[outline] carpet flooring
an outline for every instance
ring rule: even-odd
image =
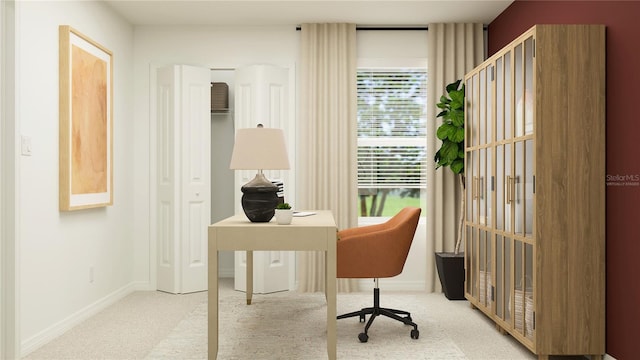
[[[411,327],[384,317],[377,317],[369,331],[369,342],[361,343],[357,337],[364,327],[357,318],[342,319],[337,322],[337,354],[339,359],[360,360],[393,359],[530,359],[537,358],[508,336],[500,335],[492,325],[477,311],[471,309],[466,301],[456,302],[447,301],[442,294],[428,294],[416,292],[395,292],[387,293],[381,292],[381,305],[410,311],[420,330],[420,339],[411,339],[410,334]],[[219,309],[220,337],[218,359],[232,360],[249,359],[284,359],[309,360],[326,359],[326,308],[323,294],[304,294],[289,292],[264,295],[254,295],[252,306],[246,306],[244,293],[221,290]],[[174,359],[206,359],[207,349],[207,330],[206,325],[207,307],[204,303],[197,306],[174,330],[147,355],[147,360]],[[337,310],[339,315],[372,305],[372,294],[367,292],[338,294]],[[466,341],[454,341],[466,336],[477,339]],[[462,327],[458,333],[452,332],[448,327]],[[457,323],[440,326],[449,318]],[[447,312],[455,312],[457,316],[446,316]],[[466,321],[459,321],[469,316]]]
[[[207,358],[207,292],[187,295],[173,295],[156,292],[135,292],[27,356],[29,360],[95,359],[198,360]],[[509,336],[499,334],[491,321],[464,301],[449,301],[441,294],[429,294],[421,292],[386,292],[381,288],[381,306],[408,310],[419,327],[420,339],[410,339],[410,327],[385,317],[378,317],[370,328],[368,343],[360,343],[357,337],[364,327],[356,318],[342,319],[337,322],[337,359],[360,360],[455,359],[484,359],[525,360],[538,358]],[[232,290],[232,281],[222,281],[220,292],[220,334],[218,359],[226,360],[283,359],[310,360],[326,359],[326,308],[323,293],[307,294],[288,292],[254,296],[252,305],[246,306],[244,293]],[[372,292],[338,294],[337,303],[338,315],[372,305]]]

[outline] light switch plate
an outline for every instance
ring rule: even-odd
[[[32,154],[32,149],[31,138],[28,136],[21,136],[21,154],[24,156],[31,156]]]

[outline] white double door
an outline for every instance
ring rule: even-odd
[[[290,163],[295,165],[295,160],[292,156],[295,152],[295,132],[293,119],[295,99],[293,89],[293,81],[292,70],[269,65],[252,65],[235,70],[235,112],[234,116],[235,128],[254,128],[260,123],[269,128],[280,128],[284,130],[286,138],[292,140],[287,142],[287,146]],[[295,252],[287,251],[254,251],[253,256],[253,293],[269,293],[288,290],[294,287],[295,271]],[[270,180],[278,180],[283,181],[285,200],[290,203],[294,193],[293,168],[289,170],[264,170],[265,176]],[[246,271],[247,253],[243,251],[236,251],[234,260],[235,290],[246,291]],[[241,213],[241,186],[253,179],[258,169],[237,171],[235,176],[236,190],[235,202],[236,206],[236,213]]]
[[[211,222],[211,175],[211,139],[211,117],[210,113],[211,69],[182,65],[174,65],[158,69],[156,83],[156,145],[150,150],[155,154],[156,202],[155,209],[157,289],[172,293],[186,293],[207,290],[208,263],[207,258],[208,226]],[[235,128],[255,127],[259,122],[266,127],[283,128],[287,139],[295,139],[293,119],[295,99],[293,91],[293,70],[267,65],[254,65],[236,69],[235,86]],[[295,284],[295,253],[278,251],[261,252],[255,251],[254,256],[254,293],[268,293],[291,289]],[[237,251],[234,256],[235,289],[242,291],[246,290],[246,252]],[[284,182],[285,198],[290,203],[295,191],[293,181],[293,169],[285,171],[265,171],[265,175],[272,180],[278,179]],[[242,213],[240,187],[256,175],[256,171],[235,171],[236,213]],[[287,143],[290,163],[294,164],[295,142]]]

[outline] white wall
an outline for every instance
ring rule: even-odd
[[[97,310],[133,289],[133,207],[135,189],[133,179],[134,128],[132,79],[133,45],[133,28],[101,2],[67,1],[20,1],[16,7],[16,102],[17,124],[19,133],[32,138],[32,156],[19,156],[18,222],[19,226],[20,318],[22,353],[27,353]],[[113,141],[114,206],[63,213],[58,210],[58,25],[69,25],[112,51],[114,56]],[[93,267],[94,281],[89,283],[89,267]]]

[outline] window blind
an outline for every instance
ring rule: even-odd
[[[426,158],[425,154],[426,144],[426,71],[410,69],[359,69],[357,78],[358,98],[358,188],[407,188],[418,189],[426,187]]]

